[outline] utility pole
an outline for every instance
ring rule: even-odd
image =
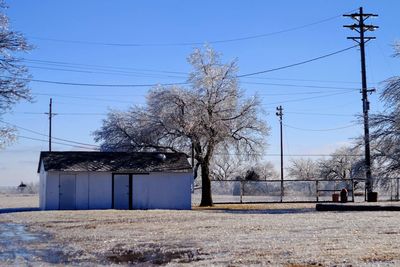
[[[348,14],[342,15],[346,17],[350,17],[355,20],[355,23],[351,25],[344,25],[344,27],[349,28],[358,32],[360,36],[356,37],[347,37],[347,39],[350,39],[358,43],[360,48],[361,62],[362,91],[361,89],[362,97],[363,110],[364,130],[365,156],[366,177],[366,181],[367,201],[371,201],[370,196],[373,190],[373,179],[371,173],[371,164],[370,147],[369,124],[369,117],[368,113],[370,106],[368,99],[368,93],[374,92],[376,89],[368,89],[367,84],[366,72],[365,51],[365,44],[376,37],[366,37],[364,33],[368,31],[372,31],[380,27],[370,24],[365,24],[366,20],[371,17],[376,17],[379,15],[373,14],[363,13],[363,9],[361,6],[359,9],[359,13]]]
[[[284,175],[283,170],[283,131],[282,127],[283,117],[283,110],[282,106],[280,106],[275,109],[277,110],[276,114],[279,118],[280,126],[280,148],[281,154],[280,152],[281,168],[281,197],[280,202],[283,202],[284,189],[283,180]]]
[[[57,114],[56,113],[52,113],[52,98],[50,98],[49,107],[49,112],[43,113],[47,115],[48,115],[49,121],[49,135],[48,133],[49,139],[49,152],[53,151],[52,150],[51,146],[52,140],[52,117]]]

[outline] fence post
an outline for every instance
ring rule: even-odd
[[[367,189],[366,185],[364,185],[364,201],[367,201]],[[365,182],[363,183],[365,184]]]
[[[396,191],[396,200],[399,201],[399,178],[396,178],[397,182]]]
[[[240,202],[242,205],[242,200],[244,188],[243,186],[243,182],[241,179],[240,184]]]
[[[320,181],[316,180],[316,202],[319,202],[319,182]]]
[[[355,198],[354,195],[355,193],[354,180],[355,179],[351,178],[352,193],[352,202],[355,202]]]
[[[390,179],[390,201],[393,201],[393,193],[394,189],[393,186],[394,188],[393,182],[394,184],[393,179]]]

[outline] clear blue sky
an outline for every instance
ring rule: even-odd
[[[393,43],[400,39],[398,14],[400,1],[340,1],[336,0],[280,1],[98,1],[91,0],[35,1],[9,0],[7,13],[13,29],[22,32],[35,47],[31,52],[20,56],[33,61],[26,62],[34,79],[82,83],[119,84],[150,84],[185,81],[184,75],[157,71],[190,72],[186,59],[196,45],[158,45],[163,44],[201,43],[238,38],[281,31],[326,20],[314,25],[263,37],[240,41],[211,44],[213,48],[222,53],[225,62],[237,58],[241,74],[278,67],[330,53],[355,44],[345,37],[357,34],[341,26],[351,24],[352,20],[339,15],[363,6],[366,12],[378,13],[379,17],[369,21],[381,27],[372,35],[378,38],[367,46],[367,66],[369,86],[381,89],[380,81],[399,73],[400,61],[391,57]],[[339,146],[362,134],[362,125],[330,131],[309,131],[297,130],[291,127],[315,130],[339,128],[356,123],[354,115],[361,111],[361,94],[356,90],[347,90],[342,88],[360,88],[360,59],[358,49],[349,51],[312,63],[241,80],[241,85],[249,96],[257,92],[262,97],[271,131],[267,153],[279,153],[279,127],[274,108],[281,104],[284,108],[285,153],[293,154],[329,153]],[[30,86],[35,97],[35,103],[19,103],[12,113],[2,117],[6,121],[46,135],[48,131],[48,120],[45,114],[35,114],[47,112],[49,97],[53,96],[54,112],[59,113],[53,120],[53,137],[94,144],[92,132],[100,127],[102,120],[109,109],[125,109],[134,103],[143,103],[147,88],[102,88],[48,84],[31,82]],[[17,142],[0,152],[0,185],[16,185],[21,181],[37,181],[36,171],[39,152],[47,149],[47,143],[20,138]],[[52,61],[113,67],[109,70],[96,66],[42,64],[34,60]],[[382,109],[377,93],[370,97],[372,112]],[[75,150],[80,149],[69,145],[53,144],[53,150]],[[47,139],[42,136],[20,129],[20,136]],[[145,44],[142,46],[119,46],[101,45],[97,43]],[[277,163],[279,158],[266,155],[267,160]]]

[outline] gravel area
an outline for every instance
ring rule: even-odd
[[[301,206],[295,214],[288,203],[284,209],[248,210],[235,209],[231,210],[206,209],[189,211],[150,210],[146,211],[118,211],[114,210],[94,211],[41,211],[0,214],[0,223],[10,223],[26,225],[29,231],[46,237],[47,239],[25,245],[34,250],[36,245],[43,251],[52,248],[59,257],[48,260],[44,254],[33,259],[33,263],[46,265],[61,264],[83,265],[87,266],[117,264],[127,265],[132,264],[140,264],[146,266],[153,264],[207,266],[211,265],[224,266],[270,265],[279,266],[400,266],[400,217],[398,212],[316,212]],[[0,259],[0,265],[6,265]]]

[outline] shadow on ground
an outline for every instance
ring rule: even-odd
[[[296,208],[297,209],[272,209],[258,210],[240,209],[236,209],[232,210],[228,209],[213,209],[207,210],[211,212],[213,211],[217,212],[221,212],[231,214],[295,214],[304,213],[315,212],[315,208],[304,208],[300,209]]]
[[[22,207],[18,208],[0,208],[0,214],[8,213],[23,212],[39,211],[40,209],[37,207]]]

